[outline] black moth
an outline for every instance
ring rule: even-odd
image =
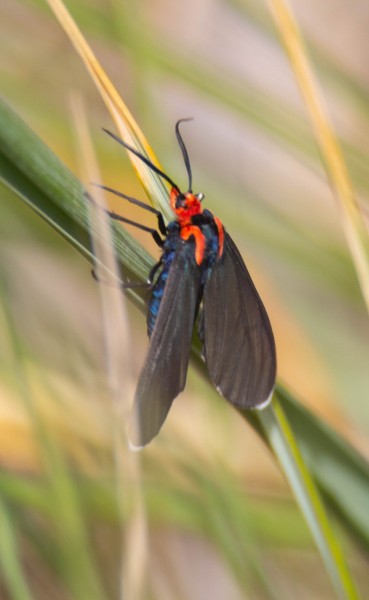
[[[203,345],[203,355],[210,377],[218,392],[233,405],[242,409],[263,408],[271,401],[276,375],[276,354],[273,333],[267,313],[240,254],[236,246],[218,218],[202,206],[203,194],[193,194],[191,168],[187,151],[179,131],[179,125],[185,118],[176,123],[176,136],[182,152],[189,180],[188,192],[182,192],[172,180],[149,160],[112,133],[106,132],[139,158],[171,185],[170,204],[175,218],[166,227],[161,213],[150,206],[105,186],[103,188],[156,214],[158,220],[159,232],[108,211],[111,217],[151,232],[161,249],[161,257],[149,276],[150,296],[147,321],[150,342],[135,394],[133,413],[133,425],[130,437],[133,447],[143,447],[160,431],[174,398],[185,388],[194,325],[197,320],[198,333]]]

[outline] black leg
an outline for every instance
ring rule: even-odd
[[[166,228],[163,217],[162,213],[156,209],[145,203],[137,199],[127,195],[114,189],[104,185],[96,184],[92,184],[99,188],[109,192],[134,204],[156,215],[158,222],[158,226],[159,230],[162,235],[166,236]],[[159,243],[158,239],[162,240],[156,231],[157,236],[155,236],[152,229],[146,227],[138,223],[117,215],[114,213],[109,211],[105,211],[110,216],[115,219],[132,225],[145,231],[151,232],[153,236],[156,243],[160,246],[162,245],[162,241]]]
[[[114,220],[115,220],[134,226],[139,229],[147,232],[151,234],[156,244],[160,247],[162,247],[163,241],[156,229],[152,228],[146,226],[116,214],[115,212],[103,209],[106,214]]]
[[[94,267],[91,271],[91,275],[96,282],[100,283],[114,287],[118,287],[123,290],[129,289],[142,288],[147,288],[151,287],[152,283],[150,280],[143,282],[125,282],[121,280],[116,283],[110,280],[102,278],[98,275]]]

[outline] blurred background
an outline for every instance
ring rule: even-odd
[[[190,370],[186,390],[175,403],[160,435],[137,460],[122,450],[118,467],[106,373],[104,337],[98,286],[91,276],[90,264],[4,186],[0,204],[0,283],[2,302],[0,317],[0,520],[5,525],[5,508],[14,520],[6,542],[15,546],[24,580],[17,597],[4,576],[0,598],[117,598],[123,568],[133,557],[133,578],[145,599],[156,599],[335,598],[299,509],[268,449],[195,370]],[[181,186],[187,182],[173,127],[180,117],[194,117],[182,130],[192,161],[195,192],[204,192],[206,207],[220,217],[241,251],[269,313],[277,342],[279,378],[304,404],[329,423],[365,456],[369,457],[368,353],[369,331],[367,314],[343,233],[339,208],[328,184],[307,116],[266,3],[233,0],[143,1],[74,0],[66,4],[104,67],[123,97],[169,175]],[[0,0],[1,24],[0,44],[1,94],[9,104],[78,177],[81,171],[72,106],[75,95],[82,98],[104,183],[144,200],[144,194],[123,151],[101,132],[114,126],[84,67],[45,2],[38,0]],[[293,0],[292,6],[301,27],[363,211],[367,216],[369,128],[368,3],[361,0],[349,5],[342,0],[314,1]],[[129,330],[127,361],[130,375],[122,391],[122,405],[128,408],[147,347],[146,326],[142,315],[127,302]],[[337,528],[360,589],[367,589],[367,555],[353,538]],[[157,258],[158,250],[148,235],[133,230],[133,235]],[[129,217],[155,226],[147,215],[129,206]],[[125,215],[126,204],[113,201],[114,209]]]

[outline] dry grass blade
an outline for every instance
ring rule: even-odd
[[[94,55],[90,47],[61,0],[47,0],[49,5],[80,56],[89,72],[109,111],[123,140],[149,158],[155,165],[160,166],[150,145],[125,104]],[[171,215],[168,204],[168,193],[161,179],[141,161],[130,152],[129,157],[142,184],[151,200],[169,219]]]
[[[324,160],[326,170],[333,189],[340,201],[342,212],[344,230],[366,304],[369,311],[369,248],[367,232],[356,200],[353,188],[339,143],[331,125],[310,66],[299,29],[287,2],[283,0],[269,0],[276,24],[290,60],[297,81],[312,122],[316,138]]]
[[[133,508],[133,513],[128,523],[122,530],[122,546],[124,550],[122,555],[120,589],[120,597],[135,600],[141,599],[147,576],[146,572],[147,558],[147,535],[146,516],[142,496],[142,488],[140,459],[137,453],[130,452],[124,431],[129,409],[127,399],[131,396],[129,386],[130,376],[129,327],[124,308],[124,298],[119,285],[119,273],[115,259],[113,243],[110,237],[108,218],[104,212],[105,203],[101,190],[97,189],[93,191],[96,203],[90,203],[91,233],[94,251],[99,262],[105,266],[102,275],[107,284],[99,286],[102,316],[104,325],[106,363],[112,407],[112,427],[114,442],[117,502],[123,525],[125,497],[129,494]],[[87,181],[100,181],[98,166],[89,134],[85,111],[80,98],[73,98],[72,105],[78,144],[83,164],[83,171]],[[95,235],[96,231],[100,231],[104,243]]]

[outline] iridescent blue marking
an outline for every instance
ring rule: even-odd
[[[180,241],[178,222],[174,221],[167,226],[167,235],[164,241],[162,254],[160,271],[155,283],[152,288],[147,317],[147,328],[149,337],[151,336],[159,311],[161,302],[163,295],[171,264],[173,260]]]

